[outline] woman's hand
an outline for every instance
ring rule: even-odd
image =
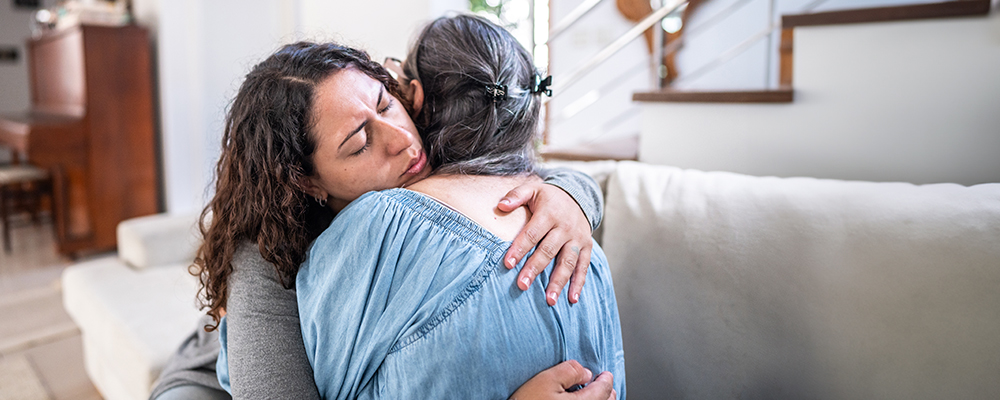
[[[591,227],[588,219],[574,199],[561,189],[555,186],[538,182],[525,184],[510,191],[500,202],[498,207],[501,211],[509,212],[523,205],[527,206],[532,213],[530,220],[515,238],[510,248],[504,257],[504,265],[509,269],[514,268],[525,254],[537,245],[537,249],[525,263],[518,277],[517,284],[521,290],[527,290],[533,280],[549,263],[553,258],[557,259],[546,292],[547,305],[555,305],[559,295],[567,282],[571,280],[568,294],[570,303],[578,302],[589,266],[592,246],[591,235]]]
[[[616,393],[613,388],[613,375],[607,371],[602,373],[591,383],[592,373],[574,360],[569,360],[556,365],[539,373],[521,386],[515,393],[510,396],[510,400],[555,399],[578,400],[616,400]],[[567,392],[566,390],[578,385],[585,385],[587,386],[574,392]]]

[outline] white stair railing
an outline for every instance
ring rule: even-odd
[[[654,11],[594,55],[567,73],[555,73],[553,81],[553,96],[557,97],[565,93],[567,88],[579,82],[589,73],[619,52],[649,29],[654,29],[653,53],[649,62],[644,61],[624,70],[621,74],[578,97],[558,110],[552,110],[549,126],[561,124],[573,118],[589,107],[597,103],[613,90],[617,81],[640,72],[648,66],[654,74],[651,86],[652,91],[662,89],[662,83],[665,76],[664,55],[678,51],[682,42],[678,40],[663,45],[662,39],[664,34],[661,21],[669,15],[675,15],[689,4],[687,0],[652,0]],[[775,0],[766,0],[768,4],[768,22],[765,28],[756,32],[738,44],[724,51],[686,74],[679,76],[675,83],[688,82],[710,73],[746,51],[762,40],[768,39],[768,49],[773,48],[774,34],[781,29],[779,16],[775,16]],[[536,44],[547,45],[556,37],[565,33],[604,0],[585,0],[550,29],[545,39]],[[684,36],[690,38],[711,30],[755,0],[738,0],[698,25],[686,29]],[[638,107],[633,105],[594,128],[606,132],[613,130],[614,126],[637,114]],[[601,138],[602,132],[583,134],[582,145],[590,144]],[[802,7],[801,14],[810,12],[829,0],[815,0]],[[765,83],[768,88],[772,87],[771,76],[773,67],[770,54],[767,60]],[[550,98],[544,98],[545,103],[549,102]]]

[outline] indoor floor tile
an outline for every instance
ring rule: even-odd
[[[8,253],[0,250],[0,400],[101,400],[100,395],[90,381],[85,371],[82,349],[82,340],[79,330],[65,311],[62,304],[61,276],[64,269],[74,261],[57,254],[51,223],[45,219],[39,224],[34,224],[26,217],[12,223],[12,251]]]
[[[74,335],[69,337],[29,349],[24,353],[32,363],[42,382],[53,400],[98,400],[102,398],[85,373],[82,346],[82,339],[80,335]]]

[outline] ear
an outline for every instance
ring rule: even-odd
[[[407,84],[403,85],[403,91],[406,97],[411,101],[413,112],[414,119],[421,112],[424,99],[424,92],[421,83],[416,79],[411,79]]]
[[[318,180],[318,178],[310,177],[304,177],[299,183],[300,188],[308,195],[314,198],[324,199],[328,199],[329,196],[327,192],[320,187]]]

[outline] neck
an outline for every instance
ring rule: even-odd
[[[531,182],[539,182],[540,178],[534,175],[525,174],[513,176],[442,175],[435,175],[409,186],[410,190],[426,194],[460,212],[503,240],[512,241],[531,215],[525,207],[521,207],[510,213],[501,212],[497,207],[499,201],[511,190],[521,185]]]

